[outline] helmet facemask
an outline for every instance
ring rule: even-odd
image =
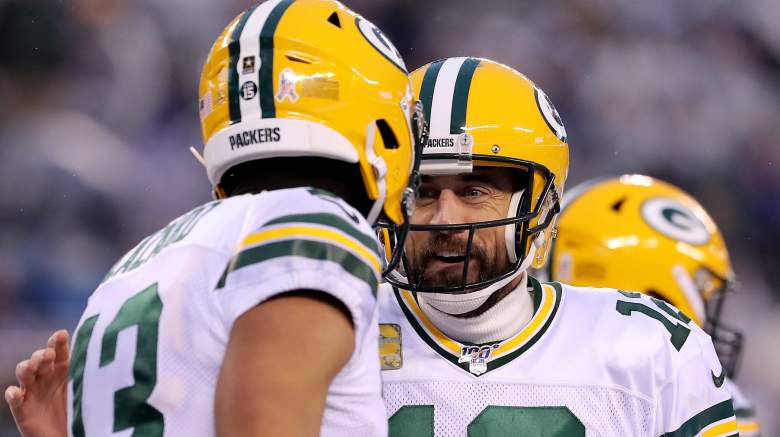
[[[735,292],[736,288],[734,281],[721,277],[705,266],[699,266],[692,277],[682,267],[678,268],[674,274],[676,282],[686,296],[688,302],[696,313],[696,306],[692,304],[695,299],[701,302],[701,314],[695,314],[696,318],[703,321],[703,328],[711,337],[717,354],[728,377],[733,378],[737,371],[741,356],[743,337],[743,333],[721,321],[722,312],[727,296]],[[669,295],[655,290],[647,290],[648,294],[667,300],[664,296]]]
[[[479,167],[487,168],[504,167],[512,168],[517,184],[511,196],[506,218],[468,223],[450,224],[410,224],[408,238],[414,238],[413,234],[425,232],[434,233],[428,240],[430,244],[419,252],[415,261],[405,248],[402,255],[400,266],[385,277],[390,283],[401,288],[417,292],[455,294],[467,293],[488,288],[497,290],[513,280],[529,266],[538,246],[545,240],[544,232],[549,228],[559,209],[558,198],[554,184],[554,175],[543,166],[536,163],[510,158],[478,155],[474,157]],[[444,279],[446,285],[434,283],[424,269],[436,249],[458,253],[452,260],[464,266],[454,281],[452,275]],[[474,242],[478,232],[496,227],[503,227],[502,238],[505,242],[506,266],[491,265],[488,253],[491,249],[477,247]],[[445,156],[426,154],[423,160],[423,168],[433,160],[449,160],[459,167],[463,168],[463,157]],[[384,223],[390,243],[401,241],[400,228]],[[470,279],[470,267],[477,262],[480,266],[479,276]],[[453,233],[466,234],[455,243],[445,236]],[[443,174],[440,166],[437,174]],[[442,280],[445,275],[440,275],[437,279]]]
[[[711,337],[717,354],[719,358],[727,376],[733,379],[736,375],[740,364],[743,345],[743,336],[742,332],[720,321],[724,304],[728,295],[733,294],[737,287],[734,281],[726,280],[722,280],[723,285],[719,288],[705,301],[706,317],[704,329]]]

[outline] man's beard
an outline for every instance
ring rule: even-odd
[[[464,262],[469,262],[469,275],[476,269],[477,273],[476,280],[470,283],[476,283],[500,276],[504,272],[500,271],[494,259],[490,259],[484,249],[473,242],[470,254],[466,253],[467,242],[438,232],[413,259],[411,264],[417,268],[413,268],[410,276],[415,284],[426,287],[458,287],[470,284],[463,276],[462,262],[457,269],[432,269],[427,267],[436,259],[436,252],[452,252],[464,257]]]

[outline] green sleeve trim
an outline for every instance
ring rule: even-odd
[[[355,225],[334,214],[326,213],[313,213],[311,214],[298,214],[282,216],[267,222],[264,226],[268,226],[280,224],[297,223],[313,224],[322,225],[334,228],[352,237],[374,253],[382,260],[382,256],[379,250],[378,243],[375,237],[366,234],[358,230]]]
[[[378,283],[378,272],[361,259],[350,252],[338,246],[319,241],[303,240],[285,240],[259,245],[243,251],[233,258],[216,288],[224,287],[228,274],[239,269],[277,258],[289,256],[298,256],[320,261],[328,261],[338,264],[348,273],[366,283],[370,288],[373,296],[376,296]]]
[[[696,435],[704,428],[714,423],[734,416],[733,402],[729,399],[706,409],[692,417],[681,425],[677,430],[664,434],[663,437],[692,437]]]

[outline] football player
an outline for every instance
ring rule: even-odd
[[[659,180],[640,175],[625,175],[620,177],[593,180],[580,185],[569,192],[558,222],[558,233],[547,268],[550,279],[573,285],[607,286],[639,291],[672,304],[703,328],[711,337],[727,377],[722,383],[732,394],[740,436],[757,436],[760,428],[752,405],[731,380],[736,375],[742,344],[742,333],[722,324],[721,314],[726,296],[733,290],[734,276],[725,242],[714,221],[696,200],[678,188]]]
[[[380,289],[380,355],[383,371],[383,393],[388,411],[391,436],[638,436],[729,436],[737,433],[731,397],[721,384],[723,371],[708,336],[675,307],[641,294],[540,282],[526,274],[528,268],[545,264],[568,168],[568,146],[563,122],[544,92],[527,78],[507,66],[478,58],[451,58],[433,62],[412,73],[412,79],[429,120],[430,138],[424,146],[421,186],[401,266],[386,277],[394,286]],[[385,245],[392,248],[392,225]]]
[[[245,436],[384,436],[388,432],[378,365],[376,294],[383,261],[372,225],[379,216],[405,227],[414,196],[416,131],[424,131],[422,112],[414,100],[404,63],[388,39],[373,24],[333,0],[269,0],[238,15],[216,40],[203,68],[199,93],[200,114],[205,145],[202,158],[218,199],[193,209],[145,239],[118,261],[91,296],[73,337],[67,387],[67,421],[44,430],[39,401],[65,399],[62,388],[49,391],[55,363],[60,370],[67,352],[63,333],[54,334],[49,347],[21,364],[17,373],[24,387],[10,387],[6,395],[22,431],[47,435],[97,436],[119,433],[153,436],[214,435]],[[36,380],[49,385],[36,389]]]

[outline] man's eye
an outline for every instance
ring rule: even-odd
[[[485,194],[482,190],[475,188],[468,188],[463,193],[465,197],[470,198],[477,198],[482,196]]]

